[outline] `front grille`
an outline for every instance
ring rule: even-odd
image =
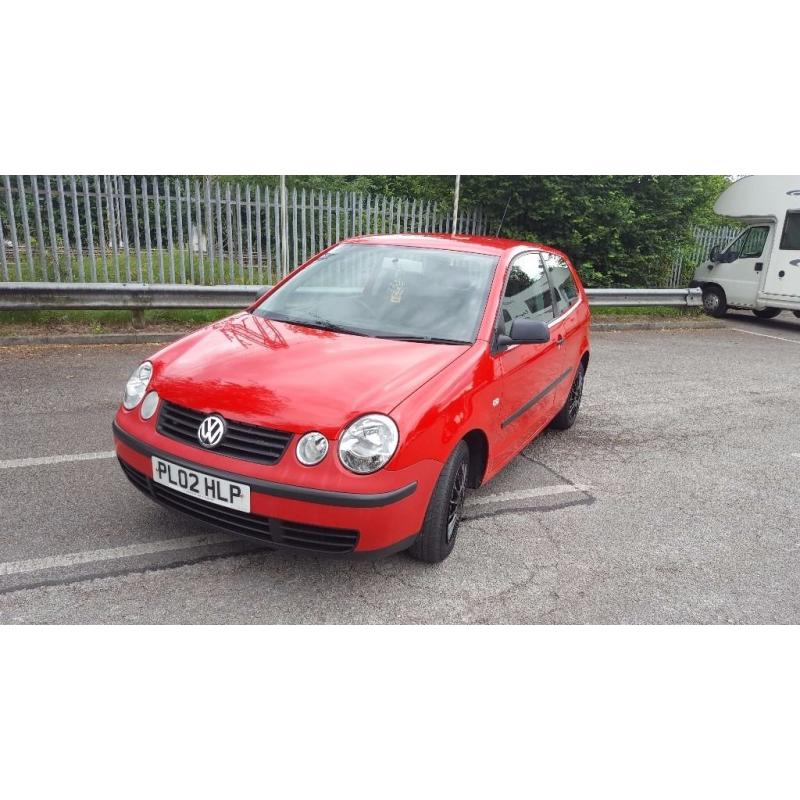
[[[275,465],[283,455],[292,437],[292,433],[250,425],[235,421],[226,418],[226,431],[222,440],[211,452],[268,465]],[[197,431],[206,414],[163,401],[159,415],[157,426],[158,432],[170,438],[202,449],[197,438]]]
[[[124,473],[135,486],[167,507],[184,513],[230,532],[250,537],[271,545],[318,553],[339,554],[353,551],[358,541],[358,531],[290,522],[228,509],[176,491],[153,481],[123,461],[119,460]]]

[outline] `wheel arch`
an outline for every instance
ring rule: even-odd
[[[478,488],[481,484],[483,480],[488,462],[489,452],[489,441],[485,432],[481,428],[476,428],[469,431],[461,440],[467,444],[470,456],[470,475],[469,484],[471,488]]]

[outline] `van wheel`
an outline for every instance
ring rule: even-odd
[[[451,552],[454,546],[462,514],[469,476],[469,448],[462,440],[455,449],[444,466],[434,489],[426,514],[421,533],[406,552],[415,559],[429,563],[437,563],[443,561]]]
[[[781,313],[782,309],[776,308],[766,308],[759,310],[753,310],[753,314],[760,319],[771,319],[777,316]]]
[[[706,313],[714,317],[723,317],[727,312],[727,303],[724,293],[720,288],[714,287],[703,288],[702,296],[703,300],[703,307]]]
[[[578,367],[571,387],[570,392],[564,405],[557,415],[550,423],[551,428],[559,430],[565,430],[571,428],[575,423],[580,407],[584,382],[584,367],[582,362]]]

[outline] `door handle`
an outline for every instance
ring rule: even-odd
[[[755,271],[758,272],[762,271],[764,266],[763,262],[756,262],[754,268]]]
[[[557,345],[559,348],[562,347],[565,341],[563,335],[559,334],[558,338],[557,339]]]

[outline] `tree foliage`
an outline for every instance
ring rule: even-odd
[[[464,202],[481,204],[498,224],[503,220],[501,235],[546,243],[564,250],[573,260],[587,284],[595,286],[655,286],[663,284],[679,251],[692,241],[692,225],[712,222],[712,204],[727,183],[724,176],[478,176],[461,179]]]

